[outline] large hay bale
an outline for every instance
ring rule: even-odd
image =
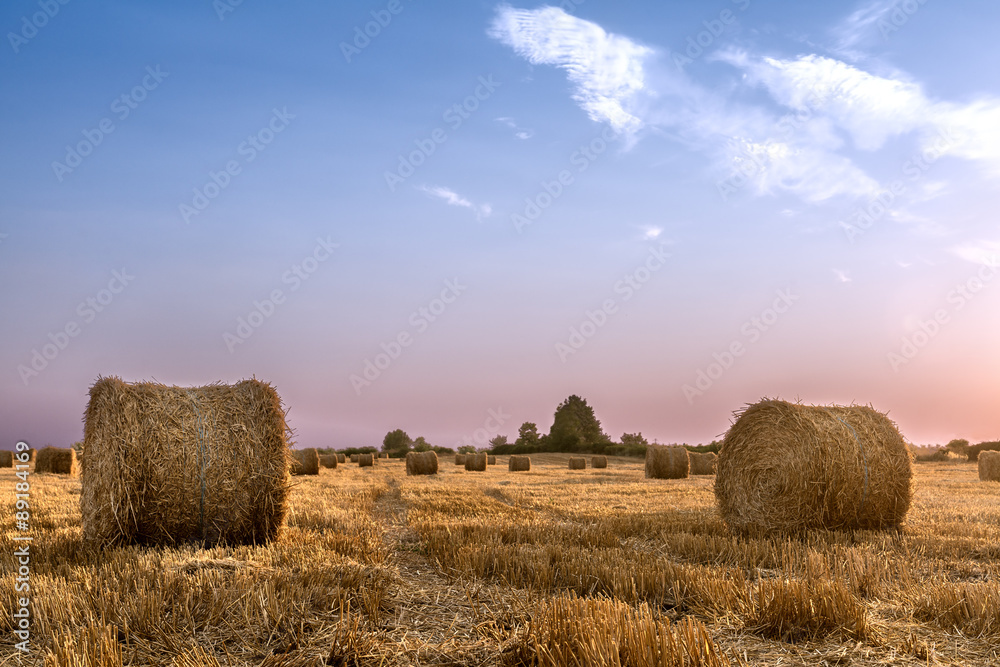
[[[374,454],[369,453],[367,454],[362,454],[358,455],[358,467],[374,467]]]
[[[463,454],[456,454],[455,457],[455,465],[465,465],[467,455]]]
[[[717,462],[715,492],[722,517],[731,529],[742,532],[793,532],[811,528],[877,529],[900,525],[911,503],[911,454],[894,423],[885,415],[867,406],[809,406],[777,400],[765,400],[741,410],[725,437]]]
[[[586,469],[586,457],[570,457],[568,463],[569,469],[573,470]]]
[[[689,476],[690,465],[689,452],[685,447],[678,445],[669,446],[651,445],[647,447],[645,463],[645,477],[659,479],[683,479]]]
[[[359,461],[359,454],[352,454],[351,456],[350,454],[350,459],[351,463],[358,463]]]
[[[602,469],[608,467],[608,460],[606,456],[593,456],[591,459],[591,467],[597,469]]]
[[[416,452],[407,452],[406,459],[406,475],[432,475],[438,473],[438,459],[437,455],[434,451]]]
[[[272,386],[253,378],[233,385],[215,384],[191,389],[154,383],[126,383],[114,378],[101,378],[92,386],[85,416],[84,445],[87,460],[82,470],[81,510],[84,539],[107,546],[121,543],[172,544],[187,542],[242,544],[267,542],[276,536],[285,518],[289,468],[288,431],[280,398]]]
[[[9,468],[13,467],[13,452],[8,450],[0,450],[0,468]]]
[[[487,464],[490,465],[496,465],[496,456],[494,455],[488,455],[487,458]]]
[[[291,467],[291,475],[319,475],[320,460],[318,452],[315,448],[306,448],[291,451],[293,459]]]
[[[79,472],[76,453],[72,448],[67,448],[45,447],[38,452],[35,463],[35,468],[34,472],[39,473],[43,472],[48,473],[76,476]]]
[[[530,471],[530,457],[526,455],[511,455],[508,462],[509,471]]]
[[[982,481],[996,481],[1000,482],[1000,452],[996,451],[981,451],[978,456],[978,467],[979,479]]]
[[[465,456],[465,469],[468,471],[485,471],[487,468],[487,453],[472,453]]]
[[[324,454],[319,457],[320,461],[320,465],[325,468],[335,469],[338,464],[338,456],[335,454]]]
[[[718,455],[713,452],[708,452],[702,453],[689,451],[690,471],[690,475],[715,475]]]
[[[345,454],[341,453],[337,453],[336,455],[338,464],[342,464],[346,462],[346,458]]]

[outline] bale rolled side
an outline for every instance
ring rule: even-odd
[[[573,470],[586,469],[586,457],[570,457],[568,463],[569,469]]]
[[[980,481],[995,481],[1000,482],[1000,452],[996,451],[981,451],[978,457],[978,472]]]
[[[13,452],[8,450],[0,450],[0,468],[9,468],[13,467]]]
[[[341,453],[337,453],[336,455],[338,464],[342,464],[346,462],[346,458],[345,454]]]
[[[529,456],[525,455],[511,455],[508,462],[509,471],[529,471],[531,465]]]
[[[487,468],[487,453],[472,453],[465,456],[465,469],[468,471],[485,471]]]
[[[67,448],[45,447],[40,450],[36,456],[34,472],[39,473],[43,472],[48,473],[76,476],[79,472],[76,453],[72,448]]]
[[[602,469],[608,467],[608,460],[606,456],[593,456],[591,459],[591,467],[597,469]]]
[[[92,386],[85,415],[84,446],[87,461],[82,470],[81,512],[84,540],[106,546],[125,543],[170,544],[189,542],[243,544],[267,542],[276,536],[285,518],[289,468],[288,431],[280,398],[271,385],[254,379],[231,385],[216,384],[202,387],[186,388],[150,383],[126,383],[117,378],[101,378]]]
[[[657,479],[682,479],[689,477],[690,465],[689,451],[684,447],[677,445],[667,446],[651,445],[647,447],[645,463],[645,477]]]
[[[438,473],[438,458],[436,453],[432,451],[424,452],[408,452],[406,458],[406,471],[407,475],[432,475]]]
[[[358,467],[374,467],[374,454],[369,453],[367,454],[362,454],[358,455]]]
[[[359,454],[353,454],[351,455],[350,456],[350,462],[353,463],[358,463],[359,461]]]
[[[690,475],[714,475],[716,472],[717,455],[713,452],[700,453],[696,452],[689,452],[690,466]]]
[[[290,472],[294,475],[319,475],[320,460],[318,452],[315,448],[306,448],[304,449],[292,450],[292,454],[293,460]]]
[[[338,464],[338,456],[335,454],[324,454],[320,456],[320,465],[325,468],[335,469]]]
[[[740,411],[725,437],[716,466],[715,493],[722,518],[731,529],[740,532],[795,532],[812,528],[843,529],[877,529],[898,526],[905,517],[911,503],[912,456],[895,424],[884,414],[866,406],[812,406],[765,399]]]
[[[494,455],[488,455],[487,458],[487,464],[490,465],[496,465],[496,456]]]
[[[460,465],[464,466],[466,461],[466,456],[468,455],[462,454],[455,454],[455,465]]]

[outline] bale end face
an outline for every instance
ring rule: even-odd
[[[318,452],[315,448],[305,448],[307,449],[292,450],[292,456],[291,475],[319,475],[320,459]]]
[[[690,475],[714,475],[716,471],[717,455],[713,452],[700,453],[696,452],[689,452],[690,464]]]
[[[647,449],[645,463],[645,477],[653,479],[683,479],[689,477],[690,467],[690,460],[688,450],[682,446],[668,446],[650,445]]]
[[[407,475],[433,475],[438,473],[438,458],[436,453],[431,450],[426,452],[408,452],[406,458],[406,471]]]
[[[485,471],[487,467],[487,453],[475,453],[466,455],[465,460],[465,469],[468,471]]]
[[[345,454],[341,453],[338,453],[337,455],[336,453],[338,464],[341,464],[346,463],[346,458]]]
[[[508,467],[510,472],[523,471],[530,471],[531,464],[529,455],[511,455],[508,462]]]
[[[586,457],[571,457],[568,462],[568,466],[570,470],[577,470],[586,469]]]
[[[980,481],[991,481],[1000,482],[1000,451],[981,451],[978,457],[978,473]]]

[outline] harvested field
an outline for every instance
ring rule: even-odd
[[[746,665],[1000,665],[1000,486],[979,482],[976,463],[934,462],[914,466],[914,500],[900,531],[810,530],[792,537],[741,537],[726,529],[715,506],[712,477],[645,479],[643,460],[613,456],[598,476],[569,472],[567,454],[532,454],[530,472],[513,473],[501,466],[475,476],[449,464],[433,475],[407,476],[403,465],[345,466],[333,474],[298,477],[288,495],[286,523],[272,543],[262,546],[88,548],[81,539],[80,478],[49,475],[31,477],[32,652],[22,664],[183,665],[557,665],[566,660],[597,666],[607,651],[620,650],[623,664]],[[0,552],[0,605],[9,610],[16,604],[13,548]],[[2,656],[15,656],[12,617],[0,618]],[[0,496],[0,512],[15,513],[13,492]],[[1,469],[0,488],[13,489],[15,470]],[[642,652],[655,649],[658,663]]]

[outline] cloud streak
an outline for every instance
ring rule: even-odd
[[[477,220],[481,220],[486,217],[489,217],[492,213],[492,207],[488,204],[476,205],[469,200],[461,196],[449,188],[438,186],[425,186],[419,186],[419,190],[432,197],[438,199],[451,206],[455,206],[470,209],[475,213]]]

